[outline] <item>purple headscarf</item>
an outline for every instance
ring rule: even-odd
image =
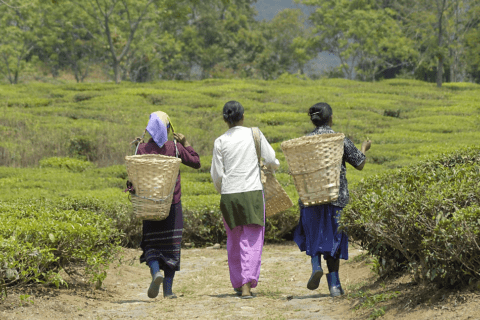
[[[168,139],[167,126],[168,128],[170,125],[167,119],[167,123],[159,117],[158,112],[153,112],[150,116],[146,129],[153,139],[156,144],[161,148],[165,143]],[[166,117],[168,120],[168,115]]]

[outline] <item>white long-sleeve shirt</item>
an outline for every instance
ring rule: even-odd
[[[211,174],[214,185],[217,191],[222,194],[228,194],[260,190],[262,190],[262,186],[260,176],[254,140],[251,128],[241,126],[237,126],[232,128],[215,140],[213,154],[211,169]],[[275,170],[279,167],[280,163],[275,157],[275,152],[260,131],[261,145],[261,156],[264,160],[264,164],[271,170]]]

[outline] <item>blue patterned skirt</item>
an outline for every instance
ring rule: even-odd
[[[183,227],[183,218],[181,202],[171,205],[169,216],[165,220],[157,221],[143,220],[143,227],[141,247],[143,253],[140,258],[140,262],[144,262],[148,263],[153,260],[159,261],[160,268],[164,271],[166,267],[176,271],[180,271],[180,256]]]
[[[341,259],[348,260],[348,237],[346,233],[338,231],[338,221],[342,208],[328,204],[314,206],[301,208],[299,222],[294,232],[294,240],[302,252],[305,251],[307,255],[312,256],[323,254],[324,258],[331,257],[335,259]]]

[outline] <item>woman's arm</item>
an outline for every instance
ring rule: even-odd
[[[363,142],[361,148],[361,152],[365,155],[367,150],[369,150],[371,146],[371,141],[369,140],[367,140]],[[362,170],[364,167],[366,160],[366,158],[365,158],[362,163],[358,166],[355,168],[358,170]]]
[[[260,132],[261,144],[261,156],[264,160],[264,165],[270,170],[277,170],[280,165],[279,161],[276,158],[275,152],[274,150],[268,142],[262,132]]]
[[[366,158],[365,154],[356,148],[356,147],[350,139],[346,138],[344,140],[344,153],[343,157],[345,161],[352,165],[352,166],[358,170],[362,170],[364,166]],[[363,150],[363,145],[362,148]]]
[[[179,133],[174,133],[174,136],[180,144],[181,145],[177,144],[177,148],[179,153],[179,157],[181,158],[183,164],[198,170],[201,166],[200,160],[199,156],[195,151],[190,145],[183,134]]]
[[[211,170],[211,175],[213,183],[217,191],[217,192],[221,193],[222,181],[224,172],[223,161],[223,157],[221,153],[220,145],[220,141],[217,139],[214,144],[212,161]]]

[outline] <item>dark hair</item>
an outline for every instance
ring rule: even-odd
[[[311,120],[315,126],[322,126],[328,124],[329,121],[333,114],[332,109],[327,103],[318,103],[309,108],[309,112],[308,113],[310,116]]]
[[[244,109],[242,105],[239,102],[235,101],[229,101],[224,105],[223,112],[223,116],[224,120],[231,124],[234,124],[241,120],[244,113]]]

